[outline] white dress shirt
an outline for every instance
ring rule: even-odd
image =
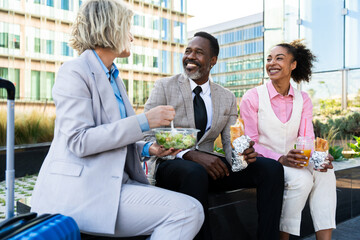
[[[196,84],[193,80],[189,78],[190,85],[192,92],[192,96],[194,100],[195,94],[193,91],[197,86],[200,86],[202,89],[202,93],[201,91],[200,96],[203,100],[204,101],[207,113],[207,123],[205,133],[210,129],[212,122],[212,107],[211,92],[210,85],[209,83],[210,79],[205,83],[201,85]],[[189,149],[179,152],[176,157],[178,158],[182,158],[184,154],[191,150]]]

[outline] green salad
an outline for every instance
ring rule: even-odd
[[[173,148],[176,149],[187,149],[193,147],[196,143],[196,134],[189,134],[187,135],[179,132],[175,133],[171,133],[170,131],[160,131],[156,133],[155,132],[155,136],[158,144],[164,146],[165,149]]]

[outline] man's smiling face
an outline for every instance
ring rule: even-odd
[[[197,36],[192,39],[188,44],[183,57],[183,65],[184,71],[187,77],[193,80],[199,84],[205,83],[208,79],[211,68],[216,62],[216,57],[212,57],[212,53],[210,41],[205,38]]]

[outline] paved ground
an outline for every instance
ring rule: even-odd
[[[334,230],[332,240],[360,240],[360,216],[357,217],[344,222],[337,225],[337,229]],[[15,179],[15,201],[22,198],[31,196],[37,177],[37,175],[33,175],[27,176],[20,178]],[[0,223],[5,217],[5,180],[0,183]],[[315,240],[315,234],[309,237],[303,238],[303,240]]]
[[[333,232],[332,236],[332,240],[360,240],[360,216],[357,216],[357,217],[341,223],[337,225],[337,227]],[[303,240],[315,240],[315,234],[311,236],[306,238],[303,238]]]
[[[15,179],[15,202],[20,199],[23,198],[31,196],[37,177],[37,175],[30,175],[32,176],[27,176]],[[6,195],[5,188],[5,181],[1,181],[3,182],[0,182],[0,221],[5,218],[5,213],[6,209],[5,204]],[[16,206],[16,204],[13,205]]]

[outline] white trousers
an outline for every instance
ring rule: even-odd
[[[149,185],[142,184],[129,179],[127,183],[122,185],[120,204],[116,224],[114,237],[123,237],[141,235],[151,235],[149,239],[154,240],[164,240],[168,239],[175,240],[192,240],[196,235],[202,226],[204,219],[203,207],[196,199],[184,194],[175,192]]]
[[[330,169],[326,172],[313,171],[313,167],[310,163],[309,166],[301,169],[293,168],[284,166],[285,185],[283,203],[282,213],[280,221],[280,231],[286,232],[299,237],[300,233],[301,214],[307,199],[309,196],[309,201],[310,209],[315,231],[336,228],[335,218],[336,206],[336,178],[333,169]]]

